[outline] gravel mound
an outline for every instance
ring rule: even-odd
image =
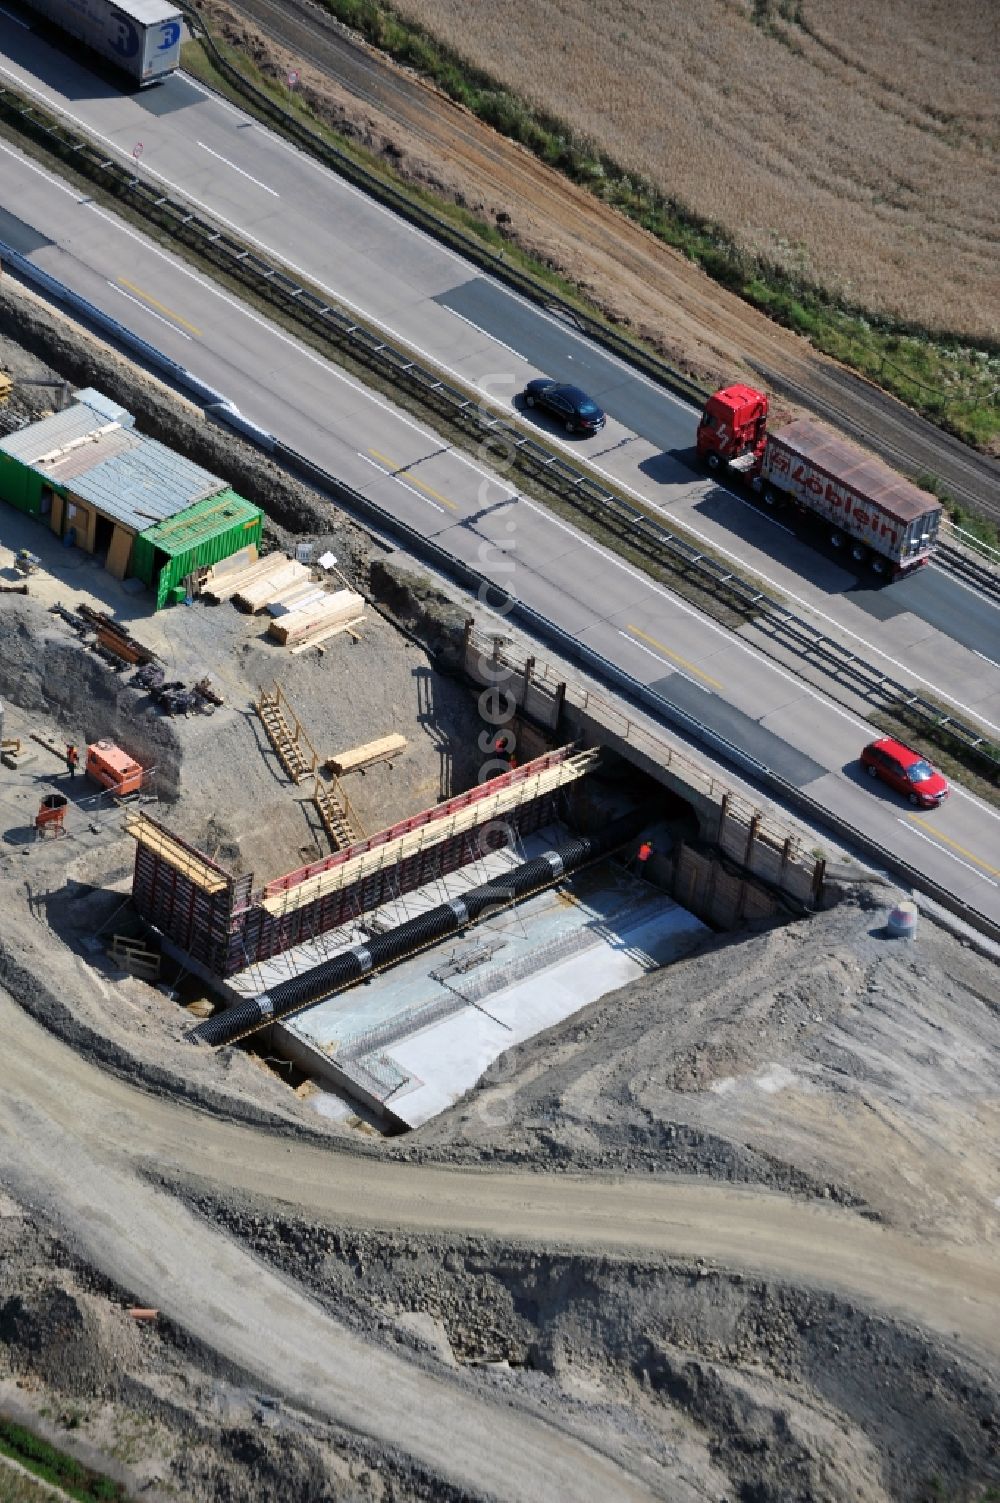
[[[978,1485],[1000,1479],[998,1381],[967,1357],[893,1320],[874,1315],[837,1296],[697,1265],[525,1252],[475,1240],[448,1240],[347,1232],[196,1195],[195,1207],[245,1240],[260,1255],[306,1283],[322,1300],[361,1329],[410,1348],[424,1361],[454,1363],[505,1400],[558,1409],[563,1419],[626,1448],[644,1446],[670,1469],[672,1497],[721,1496],[771,1502],[834,1503],[933,1496],[935,1485],[947,1496],[970,1497]]]
[[[509,1052],[488,1070],[476,1091],[407,1140],[408,1150],[429,1157],[472,1162],[484,1155],[571,1170],[691,1172],[834,1199],[882,1220],[961,1241],[991,1235],[1000,1183],[1000,976],[998,966],[925,916],[915,942],[888,940],[883,927],[895,896],[890,888],[859,884],[834,909],[796,922],[706,940],[696,953],[595,1003],[565,1023]]]

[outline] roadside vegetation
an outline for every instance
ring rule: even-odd
[[[925,472],[914,477],[917,484],[937,497],[956,528],[962,529],[961,542],[993,563],[997,562],[996,555],[1000,548],[1000,527],[990,519],[979,516],[956,502],[947,487],[935,476]]]
[[[12,1458],[31,1473],[80,1503],[126,1503],[127,1495],[123,1487],[112,1479],[85,1466],[39,1437],[22,1425],[0,1416],[0,1454]],[[19,1496],[27,1502],[43,1494],[11,1473],[0,1473],[0,1488],[6,1487],[7,1478],[11,1479],[11,1496],[16,1500]]]
[[[686,3],[674,8],[669,29],[648,0],[626,28],[596,17],[584,0],[552,0],[513,11],[479,11],[474,27],[461,0],[322,0],[329,11],[397,61],[423,74],[459,103],[695,261],[714,279],[957,436],[983,450],[1000,446],[1000,332],[993,237],[997,231],[986,185],[991,133],[988,83],[969,41],[950,23],[942,40],[955,49],[928,68],[928,40],[907,15],[903,44],[873,54],[897,70],[886,79],[867,69],[879,38],[842,3],[824,13],[822,30],[804,0]],[[616,48],[617,91],[608,97],[606,58],[610,32]],[[887,27],[897,2],[887,0],[878,24]]]

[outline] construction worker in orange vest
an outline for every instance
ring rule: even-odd
[[[67,769],[71,778],[74,780],[79,760],[79,755],[77,747],[73,744],[67,742],[66,747],[66,761]]]

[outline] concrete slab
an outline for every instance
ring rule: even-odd
[[[657,966],[670,963],[692,947],[707,930],[695,917],[672,904],[644,923],[635,925],[567,960],[550,967],[488,999],[490,1012],[469,1008],[393,1045],[393,1059],[401,1068],[420,1079],[420,1085],[391,1102],[393,1113],[414,1128],[452,1105],[473,1086],[493,1060],[510,1047],[562,1021],[601,996],[624,985]]]
[[[603,994],[683,954],[707,931],[703,924],[661,892],[609,861],[577,874],[566,887],[550,890],[478,926],[473,934],[458,936],[366,983],[289,1019],[282,1025],[302,1062],[321,1072],[325,1058],[347,1075],[381,1083],[385,1107],[411,1127],[427,1120],[470,1089],[491,1061],[505,1050],[579,1010]],[[412,897],[427,907],[441,901],[438,883]],[[464,874],[468,887],[484,877],[464,870],[448,881],[455,890]],[[552,839],[540,834],[527,843],[528,851],[550,847]],[[494,868],[515,859],[507,853],[482,864]],[[377,917],[388,922],[390,904]]]

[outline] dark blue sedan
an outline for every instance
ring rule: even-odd
[[[577,387],[544,379],[530,380],[522,394],[526,407],[543,409],[563,425],[569,434],[594,434],[604,427],[606,420],[605,414],[589,396]]]

